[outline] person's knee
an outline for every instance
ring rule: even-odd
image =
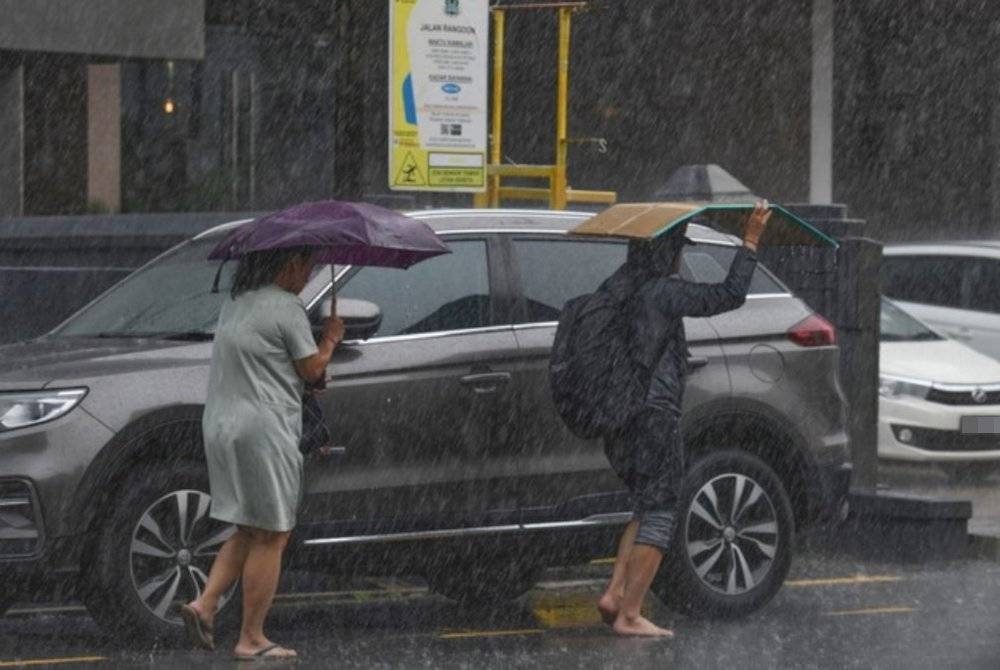
[[[267,547],[284,549],[287,544],[291,534],[290,532],[273,531],[264,529],[245,527],[240,530],[245,532],[249,541],[253,544]]]

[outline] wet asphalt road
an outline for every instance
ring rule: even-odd
[[[974,559],[927,565],[861,563],[848,557],[835,558],[799,555],[788,583],[768,607],[747,620],[724,623],[684,619],[649,603],[649,615],[659,622],[674,626],[678,636],[673,642],[616,638],[599,622],[593,604],[609,566],[600,564],[572,570],[553,571],[530,595],[493,613],[469,612],[415,585],[386,582],[341,591],[284,596],[272,614],[269,629],[273,638],[298,649],[302,656],[295,667],[380,668],[698,668],[999,668],[1000,660],[1000,564]],[[138,648],[106,638],[83,611],[72,608],[55,611],[23,608],[0,620],[0,668],[32,663],[31,667],[60,663],[59,667],[154,667],[171,668],[235,667],[227,653],[233,641],[231,630],[220,633],[222,650],[213,654],[181,648]],[[284,667],[288,663],[268,662],[266,667]]]

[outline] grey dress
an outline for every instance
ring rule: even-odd
[[[288,531],[293,528],[302,493],[302,456],[299,450],[302,422],[301,396],[305,387],[292,362],[309,357],[317,351],[304,305],[297,296],[273,285],[244,293],[224,303],[215,334],[206,404],[202,425],[212,500],[211,517],[225,522],[273,531]]]

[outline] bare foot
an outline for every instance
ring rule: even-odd
[[[647,619],[641,616],[630,618],[623,615],[619,615],[614,623],[613,628],[614,632],[623,636],[655,637],[664,638],[673,638],[675,633],[671,630],[657,626]]]
[[[297,657],[297,653],[295,650],[283,647],[277,644],[269,642],[263,645],[255,647],[241,642],[237,644],[234,650],[234,658],[239,659],[251,660],[258,659],[288,659]]]
[[[597,603],[597,608],[604,623],[610,626],[614,624],[618,616],[620,605],[621,596],[608,591],[604,593]]]

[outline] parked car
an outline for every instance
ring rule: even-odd
[[[983,480],[1000,468],[1000,362],[956,341],[945,338],[888,300],[883,299],[881,317],[879,427],[878,456],[887,460],[935,463],[957,480]]]
[[[885,247],[881,281],[882,293],[896,302],[902,309],[948,337],[964,343],[982,353],[1000,360],[1000,242],[977,241],[968,242],[892,245]]]
[[[623,243],[567,237],[566,231],[589,216],[583,213],[454,210],[415,213],[440,233],[453,252],[406,270],[340,267],[319,271],[301,295],[318,325],[320,305],[334,286],[350,338],[331,360],[332,389],[322,397],[336,444],[333,456],[312,455],[306,464],[306,494],[289,552],[289,565],[341,574],[423,574],[432,589],[460,601],[492,603],[521,595],[544,567],[613,554],[616,536],[630,517],[627,495],[607,464],[600,442],[575,439],[564,427],[551,401],[546,367],[558,315],[567,299],[594,289],[626,258]],[[102,625],[152,637],[171,633],[178,625],[169,605],[200,590],[213,556],[231,530],[212,520],[199,428],[211,351],[211,334],[232,268],[225,270],[221,295],[209,292],[217,267],[204,259],[229,226],[222,226],[180,245],[142,268],[42,338],[0,349],[0,582],[11,585],[13,576],[74,574],[87,608]],[[745,307],[728,315],[685,322],[695,369],[689,380],[684,427],[690,455],[675,546],[654,589],[670,606],[695,615],[733,617],[758,609],[780,588],[789,567],[796,530],[842,511],[850,472],[834,330],[761,267]],[[700,281],[719,281],[736,250],[730,238],[693,225],[684,273]]]

